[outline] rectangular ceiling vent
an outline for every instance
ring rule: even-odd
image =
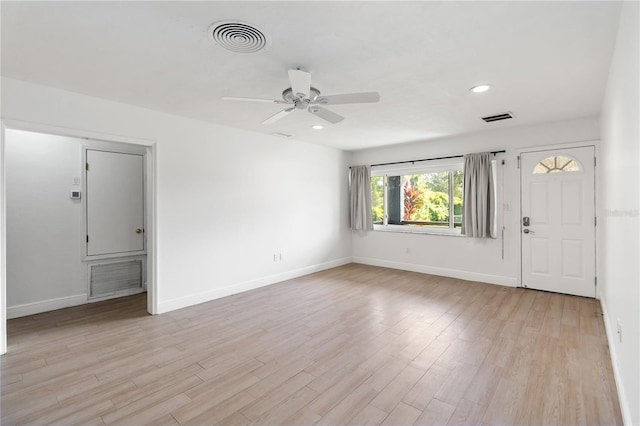
[[[507,112],[503,113],[490,116],[482,117],[482,119],[486,122],[491,122],[503,120],[510,119],[514,117],[512,113],[510,112]]]
[[[288,138],[293,136],[294,135],[282,132],[273,132],[272,135],[282,137]]]

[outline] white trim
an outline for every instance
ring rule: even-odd
[[[348,264],[352,262],[351,256],[343,258],[288,271],[252,280],[230,285],[225,287],[160,302],[158,305],[158,314],[164,313],[178,309],[206,302],[231,295],[251,290],[325,270]]]
[[[95,132],[84,129],[76,129],[63,127],[40,123],[30,122],[3,117],[2,120],[7,128],[15,130],[20,130],[38,133],[69,137],[75,137],[85,139],[93,139],[98,141],[142,145],[147,146],[154,145],[155,141],[150,139],[138,138]]]
[[[7,308],[7,319],[11,319],[31,315],[78,305],[86,304],[88,302],[87,298],[87,294],[79,294],[76,295],[52,299],[20,305],[13,306]]]
[[[434,227],[426,227],[407,225],[387,224],[389,225],[374,224],[374,231],[397,233],[420,234],[432,235],[449,236],[463,237],[460,228],[448,228],[432,226]]]
[[[156,168],[157,160],[157,144],[155,143],[147,147],[146,164],[146,191],[147,197],[145,201],[147,207],[146,211],[145,222],[147,228],[145,234],[146,241],[145,246],[147,250],[147,273],[146,278],[147,300],[147,312],[152,315],[158,314],[157,267],[156,257],[157,249],[157,234],[156,230],[157,216],[157,194],[156,196],[157,180]]]
[[[599,140],[576,141],[550,145],[546,145],[527,147],[517,149],[518,153],[517,155],[520,155],[524,152],[532,152],[551,151],[560,149],[575,148],[585,147],[592,146],[596,146],[599,144]]]
[[[512,287],[517,287],[517,277],[502,276],[465,271],[443,268],[414,264],[379,259],[360,257],[354,257],[353,262],[367,265],[376,266],[409,271],[433,275],[449,277],[471,281],[475,281]]]
[[[607,305],[605,300],[601,297],[599,301],[601,306],[606,335],[608,343],[611,360],[618,397],[624,425],[632,425],[631,412],[626,395],[620,369],[617,362],[618,357],[616,351],[615,338],[617,335],[612,323],[606,307]]]
[[[7,353],[7,329],[6,288],[6,237],[5,214],[5,161],[5,124],[0,121],[0,355]]]

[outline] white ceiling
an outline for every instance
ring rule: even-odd
[[[562,120],[599,114],[617,27],[620,2],[399,2],[337,2],[319,1],[297,2],[1,2],[2,75],[261,133],[286,132],[296,139],[350,150],[428,139],[500,127]],[[287,69],[298,67],[312,73],[312,84],[325,95],[378,90],[382,100],[376,104],[338,105],[329,108],[347,118],[318,132],[310,127],[322,120],[300,110],[271,125],[261,125],[262,121],[281,109],[283,105],[221,101],[221,95],[277,99],[288,84]],[[214,21],[237,20],[257,25],[273,39],[269,50],[252,54],[230,53],[208,39],[207,30]],[[514,120],[485,124],[479,117],[512,111]],[[486,82],[493,84],[493,90],[482,94],[468,93],[470,86]]]

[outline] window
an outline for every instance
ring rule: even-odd
[[[578,172],[582,170],[580,164],[574,160],[568,157],[562,156],[552,156],[546,158],[538,163],[533,170],[533,174],[542,174],[564,172]]]
[[[375,229],[411,232],[459,233],[462,223],[463,165],[461,161],[454,164],[412,166],[401,168],[373,169],[371,178],[372,214]]]

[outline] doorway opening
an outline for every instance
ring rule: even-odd
[[[5,173],[5,252],[6,294],[4,310],[8,319],[84,304],[146,291],[146,312],[155,313],[155,292],[153,268],[153,228],[152,201],[155,197],[153,179],[153,146],[147,141],[125,141],[94,139],[71,132],[72,136],[63,136],[61,132],[42,133],[20,128],[4,128],[3,168]],[[85,170],[90,160],[94,165],[94,171]],[[121,228],[128,228],[127,234],[123,241]],[[132,158],[135,166],[125,164]]]

